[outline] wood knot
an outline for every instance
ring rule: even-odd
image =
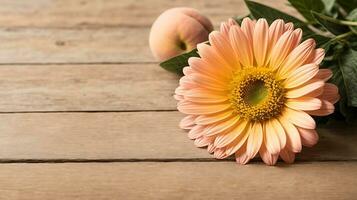
[[[65,44],[65,42],[63,41],[57,41],[54,43],[58,46],[64,46]]]

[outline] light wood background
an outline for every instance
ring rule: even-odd
[[[197,149],[178,126],[181,114],[177,112],[172,96],[179,78],[161,69],[151,56],[147,41],[150,25],[159,14],[169,7],[188,6],[196,8],[211,18],[216,27],[230,16],[247,14],[247,10],[242,0],[205,1],[201,0],[102,0],[0,0],[0,199],[193,199],[357,199],[357,130],[340,123],[319,127],[320,143],[312,149],[305,148],[294,165],[287,165],[280,162],[274,167],[266,166],[258,159],[245,166],[239,166],[231,159],[220,161],[215,160],[203,149]],[[264,3],[298,16],[284,1],[268,0]]]

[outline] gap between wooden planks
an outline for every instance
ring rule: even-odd
[[[167,1],[155,0],[107,0],[103,1],[93,0],[35,0],[19,2],[11,0],[0,0],[1,7],[0,8],[0,27],[60,27],[64,28],[83,27],[123,26],[150,26],[155,19],[160,13],[169,8],[181,6],[192,7],[197,9],[211,19],[216,26],[221,22],[226,20],[230,17],[237,16],[243,16],[247,14],[247,8],[242,0],[223,0],[217,1],[195,0],[196,1],[188,0]],[[283,10],[287,13],[297,15],[297,11],[286,5],[286,0],[256,0],[268,5],[272,5],[279,10]]]
[[[241,166],[225,162],[203,163],[108,163],[104,164],[98,163],[85,164],[81,163],[69,164],[0,164],[0,193],[1,199],[84,199],[92,200],[111,199],[209,199],[260,199],[264,200],[273,199],[302,199],[307,200],[324,199],[328,200],[343,199],[355,199],[357,192],[355,188],[357,181],[357,162],[311,163],[288,165],[282,165],[278,167],[270,167],[260,164]]]
[[[99,161],[107,162],[136,161],[200,161],[214,160],[210,154],[204,149],[199,149],[194,146],[192,141],[188,139],[185,131],[179,129],[177,124],[183,115],[177,112],[99,112],[97,113],[34,113],[0,114],[0,122],[4,125],[0,127],[0,162],[76,162]],[[313,148],[304,148],[297,160],[304,161],[340,161],[357,160],[357,135],[354,127],[346,127],[342,124],[337,123],[326,127],[322,127],[318,129],[321,138],[319,143]]]

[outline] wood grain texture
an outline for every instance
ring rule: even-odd
[[[30,159],[39,160],[68,159],[77,160],[99,159],[130,160],[134,159],[145,160],[151,159],[158,160],[194,159],[209,159],[213,157],[204,149],[197,149],[186,136],[186,132],[178,128],[178,123],[183,115],[177,112],[133,112],[109,113],[38,113],[16,114],[0,114],[0,122],[6,126],[0,126],[0,157],[1,161]],[[323,127],[318,130],[321,140],[315,148],[304,148],[303,153],[299,155],[298,160],[307,161],[352,160],[357,160],[357,129],[340,124],[333,124],[328,127]]]
[[[203,149],[197,149],[186,136],[186,132],[178,128],[178,122],[184,116],[176,111],[164,111],[176,109],[172,95],[178,82],[178,77],[159,68],[148,48],[148,38],[150,26],[157,16],[166,9],[177,6],[187,6],[196,8],[209,17],[216,27],[230,16],[247,14],[247,10],[242,0],[198,1],[186,0],[165,1],[159,0],[33,0],[24,1],[0,0],[0,199],[156,199],[329,199],[354,199],[357,195],[357,135],[355,127],[347,127],[343,124],[333,124],[319,128],[320,142],[313,148],[304,148],[295,165],[286,165],[279,161],[277,167],[266,167],[259,159],[246,166],[237,166],[231,158],[226,161],[216,161]],[[296,11],[286,6],[284,0],[258,0],[296,16]]]
[[[164,1],[158,0],[100,0],[38,0],[24,1],[0,0],[0,26],[11,27],[80,27],[126,26],[150,26],[158,15],[165,10],[172,7],[183,6],[192,7],[197,9],[201,12],[209,17],[213,22],[216,25],[230,17],[240,15],[245,15],[248,13],[245,5],[242,0],[224,0],[216,1],[194,0],[196,1],[188,0]],[[286,6],[285,0],[257,0],[267,5],[271,5],[278,9],[282,9],[291,14],[298,13],[290,7]]]
[[[114,111],[137,110],[169,110],[176,109],[176,102],[172,96],[178,84],[178,76],[171,73],[167,72],[155,64],[122,64],[98,65],[94,64],[86,65],[78,65],[69,64],[65,65],[10,65],[0,66],[0,112],[17,112],[52,111]]]
[[[183,5],[196,7],[206,13],[217,24],[235,14],[239,15],[247,12],[243,1],[224,0],[223,2],[202,1],[167,1],[153,0],[137,1],[131,0],[121,1],[111,0],[107,1],[63,0],[38,0],[17,2],[10,0],[0,0],[0,28],[0,64],[13,63],[92,63],[153,62],[154,60],[149,49],[148,40],[150,26],[136,26],[141,25],[150,25],[158,14],[169,7]],[[265,3],[290,11],[281,0],[277,4],[271,0]],[[91,26],[82,28],[83,24]],[[73,29],[67,27],[78,27]],[[123,25],[128,22],[127,26]]]
[[[149,28],[143,27],[128,28],[120,27],[118,28],[82,29],[52,29],[30,28],[0,28],[0,64],[9,63],[91,63],[104,63],[113,62],[117,63],[128,62],[137,62],[141,63],[154,61],[148,45]]]
[[[187,163],[122,163],[60,164],[18,164],[0,165],[0,184],[1,198],[5,200],[10,199],[86,199],[90,200],[115,199],[174,199],[233,199],[238,198],[242,200],[259,199],[265,200],[272,199],[296,199],[313,200],[317,199],[336,200],[346,200],[355,199],[357,192],[355,187],[357,183],[357,162],[310,163],[287,166],[283,165],[276,167],[267,167],[263,165],[256,165],[240,166],[233,163],[222,162],[216,163],[209,162],[193,163]]]

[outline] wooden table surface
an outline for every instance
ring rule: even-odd
[[[258,159],[245,166],[238,166],[233,160],[217,161],[203,149],[197,149],[187,137],[185,132],[178,128],[178,123],[182,115],[176,111],[176,103],[172,96],[178,83],[178,77],[160,68],[151,55],[148,46],[148,35],[151,24],[157,16],[167,8],[178,6],[190,6],[198,9],[208,16],[216,26],[230,16],[247,14],[247,10],[242,0],[205,1],[201,0],[105,0],[0,0],[0,183],[0,199],[172,199],[357,199],[357,130],[339,123],[319,128],[320,142],[313,148],[305,148],[294,165],[287,165],[280,162],[274,167],[266,166]],[[292,14],[298,14],[283,1],[268,0],[263,2]]]

